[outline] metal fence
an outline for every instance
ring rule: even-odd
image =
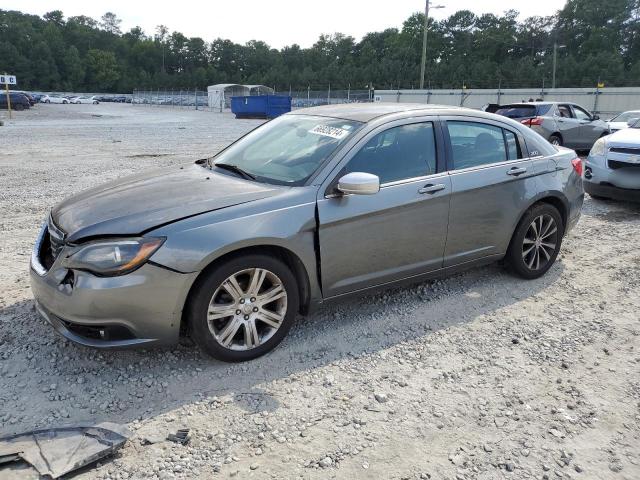
[[[167,89],[159,89],[155,90],[133,90],[131,103],[134,105],[155,106],[161,106],[179,108],[185,108],[209,110],[207,92],[195,89],[177,89],[173,90]]]
[[[154,90],[133,90],[131,103],[135,105],[172,107],[177,108],[187,108],[217,112],[230,110],[230,99],[225,98],[221,105],[209,105],[208,95],[207,91],[195,89],[172,90],[168,89],[156,89]],[[274,95],[286,95],[292,97],[292,108],[299,108],[333,104],[373,102],[373,90],[353,90],[349,89],[343,90],[313,90],[309,89],[275,91]]]
[[[426,90],[376,90],[374,96],[374,102],[425,103],[464,106],[472,108],[479,108],[489,103],[504,104],[535,100],[571,102],[581,105],[595,113],[608,116],[624,111],[636,109],[640,110],[640,87],[622,87],[596,88],[566,88],[546,89],[542,88],[504,89],[458,89]]]
[[[309,89],[291,90],[288,92],[280,92],[283,94],[289,94],[292,98],[292,108],[302,108],[316,106],[335,104],[354,103],[363,103],[373,101],[373,90],[353,90],[349,89],[341,90],[313,90]]]

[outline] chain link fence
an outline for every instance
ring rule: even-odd
[[[217,112],[224,111],[229,111],[230,99],[225,97],[222,109],[219,101],[216,105],[209,106],[208,91],[195,89],[156,89],[154,90],[134,90],[132,95],[131,104],[141,106],[160,106],[178,108],[187,108]],[[292,109],[333,104],[373,102],[373,90],[353,90],[349,89],[341,90],[314,90],[308,89],[302,89],[279,91],[275,91],[273,95],[283,95],[292,97]]]
[[[187,89],[183,90],[179,89],[159,89],[155,90],[133,90],[131,105],[154,106],[161,106],[179,108],[188,108],[202,110],[211,110],[208,105],[208,99],[206,91],[195,89]]]

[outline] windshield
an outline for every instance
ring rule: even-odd
[[[339,146],[345,142],[362,124],[357,122],[325,117],[294,115],[284,115],[267,123],[253,131],[216,156],[214,165],[225,164],[234,166],[259,180],[272,183],[295,186],[304,184],[307,180]],[[232,171],[225,168],[225,172]]]
[[[631,120],[636,119],[636,120],[640,118],[640,111],[630,111],[628,112],[624,112],[618,115],[611,119],[612,122],[628,122]]]

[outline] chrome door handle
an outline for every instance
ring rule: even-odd
[[[420,194],[426,194],[424,193],[433,194],[444,189],[447,187],[443,184],[428,184],[418,190],[419,195]]]
[[[514,176],[518,176],[522,174],[526,173],[527,169],[523,167],[514,167],[512,168],[506,172],[508,176],[509,175]]]

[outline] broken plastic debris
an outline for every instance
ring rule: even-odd
[[[174,434],[168,434],[167,439],[174,442],[179,443],[184,445],[184,444],[188,443],[189,439],[189,429],[180,429]]]
[[[91,464],[113,453],[124,445],[129,435],[127,428],[121,425],[109,423],[104,423],[94,426],[65,427],[37,430],[16,434],[0,438],[0,471],[3,471],[0,476],[4,478],[5,470],[14,471],[24,471],[23,461],[32,466],[41,476],[56,479],[63,475]]]

